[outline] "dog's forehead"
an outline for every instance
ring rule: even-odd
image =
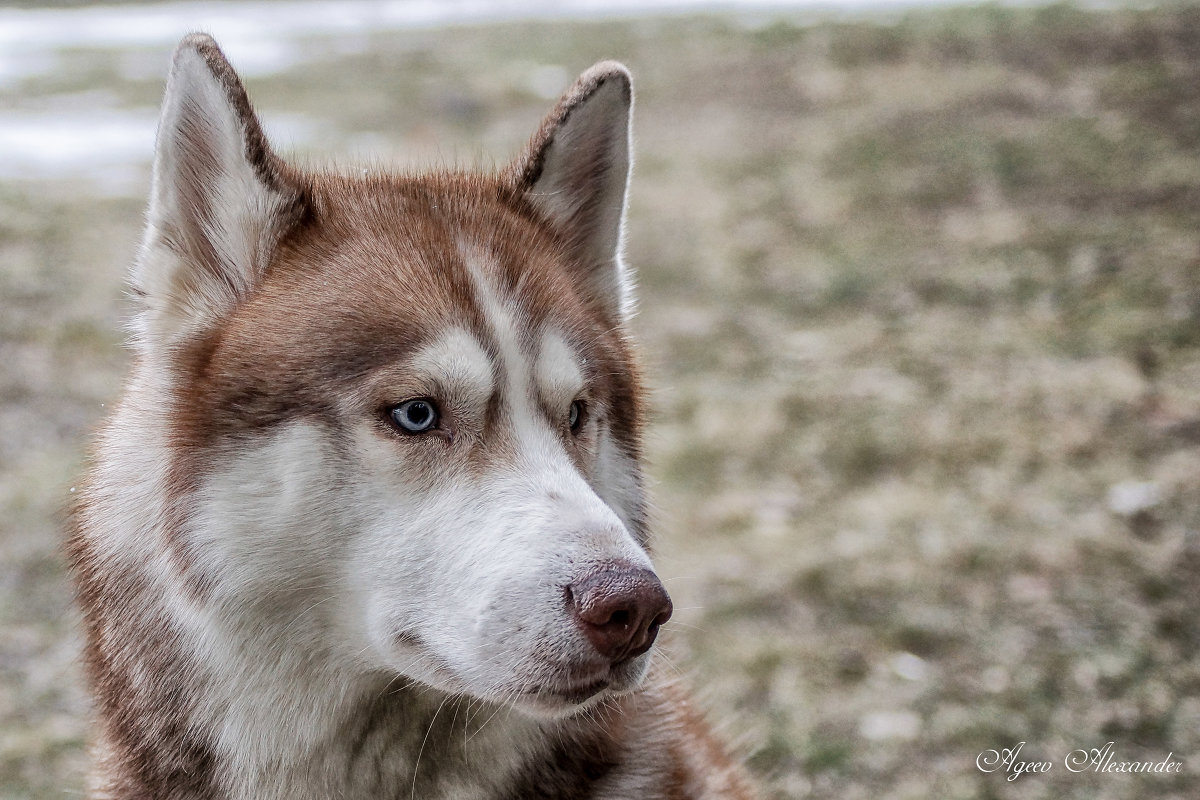
[[[570,343],[566,331],[583,329],[588,321],[577,314],[561,313],[562,301],[557,299],[553,312],[530,301],[540,293],[529,288],[540,278],[535,271],[520,273],[514,277],[499,254],[493,252],[483,243],[463,239],[458,242],[459,252],[470,278],[485,330],[497,358],[498,366],[510,383],[535,392],[544,400],[559,402],[579,392],[585,384],[582,357],[577,347]]]
[[[285,379],[304,374],[311,384],[344,383],[388,364],[406,362],[458,382],[485,388],[492,379],[489,370],[517,356],[535,365],[529,369],[539,389],[554,397],[578,391],[587,354],[571,338],[571,333],[610,328],[573,288],[558,243],[539,223],[501,202],[484,184],[448,181],[433,183],[364,181],[323,184],[314,217],[284,244],[260,293],[236,314],[225,335],[241,366]],[[604,345],[602,338],[574,336],[591,348]]]
[[[292,252],[302,261],[316,262],[324,282],[367,305],[375,301],[374,313],[401,312],[414,319],[471,315],[479,319],[483,280],[489,290],[497,291],[511,308],[520,310],[527,323],[539,323],[546,315],[588,316],[563,267],[565,258],[561,244],[544,224],[504,201],[499,190],[481,179],[465,177],[430,180],[366,180],[351,184],[348,190],[328,192],[312,230],[302,231]]]

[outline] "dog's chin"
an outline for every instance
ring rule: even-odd
[[[415,674],[411,665],[402,674],[419,683],[448,694],[471,697],[490,702],[499,702],[535,719],[552,720],[566,719],[598,706],[607,700],[634,692],[640,688],[649,671],[651,652],[612,667],[597,669],[594,664],[573,669],[560,669],[536,682],[523,681],[516,685],[489,686],[476,684],[452,668],[449,664],[432,659],[428,669]]]
[[[515,709],[531,717],[545,719],[560,719],[572,716],[600,703],[606,698],[614,694],[607,681],[601,681],[593,684],[559,687],[546,686],[530,689],[513,698],[512,704]]]
[[[575,678],[567,676],[525,689],[512,699],[513,707],[529,716],[544,719],[563,719],[581,713],[602,703],[607,699],[621,696],[636,691],[642,684],[648,671],[649,659],[648,654],[608,670],[606,674]]]

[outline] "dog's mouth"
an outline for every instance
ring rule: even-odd
[[[577,706],[585,704],[610,687],[613,682],[607,677],[601,677],[586,682],[549,686],[540,686],[528,690],[526,694],[538,700],[555,702],[571,706]]]
[[[536,716],[547,715],[553,717],[570,716],[592,706],[606,698],[622,696],[640,686],[646,673],[645,659],[632,659],[626,662],[609,668],[604,671],[561,675],[539,683],[528,685],[518,694],[517,706],[522,707]]]

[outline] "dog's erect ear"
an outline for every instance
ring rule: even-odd
[[[518,190],[551,222],[568,244],[571,256],[583,273],[579,276],[584,291],[618,319],[627,315],[633,298],[621,256],[623,222],[631,161],[630,153],[632,90],[630,74],[619,62],[600,62],[582,74],[544,121],[513,169]]]
[[[146,302],[139,324],[142,340],[167,343],[190,330],[207,325],[228,312],[260,283],[279,239],[302,215],[301,193],[285,167],[271,151],[242,84],[217,44],[208,35],[194,34],[185,38],[175,51],[160,118],[153,172],[153,182],[144,247],[133,274],[133,288]]]

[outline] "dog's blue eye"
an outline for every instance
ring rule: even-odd
[[[409,433],[423,433],[436,427],[438,420],[438,413],[436,407],[432,401],[425,399],[414,399],[401,404],[391,409],[389,413],[392,421],[403,430]]]
[[[568,418],[569,427],[572,432],[577,432],[583,419],[583,401],[575,401],[570,406]]]

